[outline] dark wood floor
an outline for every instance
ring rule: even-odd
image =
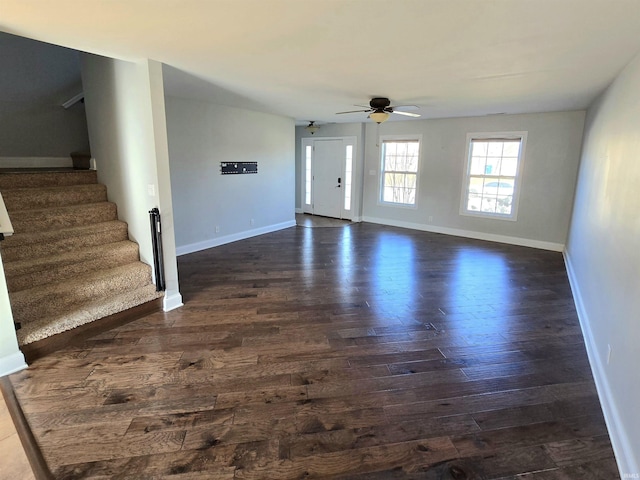
[[[368,224],[357,224],[342,228],[293,228],[179,258],[179,273],[185,307],[168,313],[156,313],[37,361],[30,369],[12,377],[18,397],[56,478],[294,479],[307,478],[394,479],[462,479],[599,480],[619,478],[588,362],[561,254]]]

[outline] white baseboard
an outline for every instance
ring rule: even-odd
[[[73,168],[73,163],[71,157],[0,157],[0,168]]]
[[[0,377],[12,374],[27,368],[28,366],[26,363],[24,356],[22,352],[18,350],[12,354],[0,358]]]
[[[163,311],[167,312],[178,308],[184,306],[181,294],[178,292],[171,293],[165,292],[165,295],[163,299]]]
[[[530,239],[493,234],[431,225],[385,219],[367,216],[363,216],[361,221],[373,223],[411,229],[430,232],[475,239],[528,247],[559,252],[564,251],[564,244],[536,240]]]
[[[602,361],[597,349],[597,345],[594,338],[588,313],[584,304],[569,252],[565,250],[563,254],[568,277],[585,343],[589,361],[611,441],[620,473],[622,478],[639,478],[635,476],[628,476],[640,474],[640,464],[634,455],[634,447],[630,442],[626,431],[625,424],[621,419],[615,402],[613,393],[610,388]]]
[[[303,214],[304,212],[302,208],[295,208],[295,213],[298,214]]]
[[[269,233],[296,226],[295,220],[289,221],[264,227],[253,229],[203,241],[176,247],[176,254],[179,256],[211,248],[241,240]]]

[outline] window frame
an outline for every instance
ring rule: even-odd
[[[380,172],[378,184],[378,195],[377,204],[381,206],[387,206],[410,209],[418,209],[421,164],[422,152],[422,134],[409,134],[407,135],[381,135],[379,138],[379,164]],[[385,176],[384,161],[384,142],[404,142],[418,142],[418,158],[417,171],[415,172],[416,180],[415,202],[412,204],[384,201],[384,180]],[[403,172],[406,173],[414,174],[412,172]]]
[[[468,133],[466,139],[466,152],[464,164],[460,203],[460,215],[481,218],[511,221],[517,221],[519,202],[523,173],[523,169],[526,151],[527,135],[528,131],[510,131],[508,132],[478,132]],[[469,185],[470,177],[478,175],[471,175],[471,164],[472,142],[477,141],[490,140],[500,140],[498,139],[511,140],[520,140],[520,147],[514,182],[511,211],[509,215],[498,213],[467,210],[469,194]],[[500,176],[496,176],[497,181],[500,182]]]

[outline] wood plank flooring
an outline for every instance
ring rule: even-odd
[[[31,368],[12,377],[17,395],[55,478],[279,479],[322,478],[355,479],[450,479],[605,480],[619,477],[589,366],[561,254],[369,224],[356,224],[341,228],[310,228],[296,227],[179,258],[180,283],[186,306],[168,313],[155,313],[35,361]]]
[[[16,479],[25,480],[34,480],[35,478],[12,418],[9,411],[4,395],[0,393],[0,480],[12,480]],[[0,391],[2,388],[4,378],[0,378]]]

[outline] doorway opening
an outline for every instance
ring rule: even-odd
[[[342,137],[338,138],[303,139],[302,149],[303,179],[303,213],[332,218],[353,220],[354,198],[355,150],[355,137]]]

